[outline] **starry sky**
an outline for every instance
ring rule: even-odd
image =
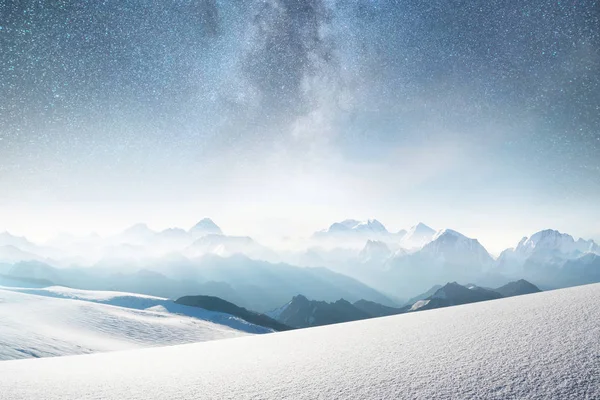
[[[379,218],[393,231],[422,221],[436,228],[451,227],[479,239],[491,249],[514,245],[521,237],[543,228],[556,228],[580,237],[600,237],[600,1],[379,0],[227,0],[118,0],[68,1],[0,0],[0,229],[41,238],[62,231],[108,233],[142,220],[157,228],[188,226],[209,215],[228,232],[255,235],[304,235],[344,218]]]

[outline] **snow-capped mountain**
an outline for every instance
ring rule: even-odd
[[[204,218],[201,220],[188,231],[195,239],[199,238],[203,236],[210,235],[223,235],[221,228],[217,225],[209,218]]]
[[[381,241],[372,240],[368,240],[364,247],[358,255],[360,262],[365,263],[377,263],[382,264],[393,254],[387,244]]]
[[[536,233],[530,237],[522,239],[516,247],[515,252],[520,255],[527,256],[531,255],[535,253],[545,252],[549,254],[559,253],[560,254],[570,254],[577,250],[576,242],[571,235],[561,233],[555,230],[548,229]]]
[[[219,234],[207,234],[194,241],[191,245],[184,250],[183,254],[188,257],[194,258],[209,254],[214,254],[222,257],[226,257],[238,254],[243,254],[251,258],[263,260],[272,260],[277,256],[269,249],[256,242],[252,238],[245,236],[227,236]]]
[[[348,219],[343,221],[334,223],[327,229],[313,233],[312,239],[321,242],[331,242],[344,247],[360,245],[362,247],[365,241],[370,239],[375,240],[381,240],[387,238],[395,237],[395,235],[389,232],[382,223],[375,219],[371,219],[366,221],[360,221],[352,219]]]
[[[522,258],[526,258],[534,255],[538,257],[548,257],[557,256],[569,258],[574,258],[584,253],[599,251],[599,246],[592,240],[585,240],[580,238],[576,241],[571,235],[554,230],[548,229],[536,233],[529,237],[523,238],[512,252]]]
[[[383,224],[375,219],[371,219],[366,221],[361,221],[350,219],[348,219],[343,221],[334,223],[326,230],[317,233],[335,234],[356,232],[367,233],[381,234],[385,234],[389,233]]]
[[[599,245],[593,240],[585,240],[581,238],[579,238],[575,243],[577,250],[583,253],[594,253],[600,255],[600,245]]]
[[[593,240],[575,239],[570,235],[554,230],[548,229],[536,233],[529,237],[523,238],[515,248],[503,251],[497,261],[496,272],[511,277],[524,276],[529,279],[555,287],[563,287],[568,282],[592,283],[597,281],[593,270],[585,267],[586,261],[589,257],[600,254],[598,246]],[[569,263],[570,267],[566,269],[566,263]],[[578,275],[573,271],[579,271]]]
[[[456,231],[449,229],[443,229],[434,235],[431,242],[425,245],[420,252],[442,260],[447,263],[479,266],[482,269],[489,268],[493,262],[492,258],[484,247],[475,239],[469,238]]]
[[[464,281],[474,281],[483,273],[494,266],[494,261],[485,248],[475,239],[471,239],[456,231],[449,229],[443,229],[432,236],[431,241],[418,250],[412,252],[395,254],[387,263],[388,271],[386,279],[380,284],[385,285],[380,289],[393,293],[403,294],[411,297],[422,291],[426,290],[441,281],[459,280]]]
[[[426,225],[422,223],[418,223],[418,224],[410,228],[402,238],[400,243],[403,248],[409,249],[413,249],[420,248],[431,241],[436,232],[435,230]]]

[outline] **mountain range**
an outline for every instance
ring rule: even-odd
[[[275,308],[301,291],[312,297],[330,301],[344,297],[355,301],[363,298],[393,306],[394,301],[378,291],[350,277],[322,268],[305,268],[282,264],[275,264],[251,259],[241,255],[222,257],[214,255],[207,255],[201,258],[191,260],[180,256],[163,258],[146,262],[142,268],[123,262],[85,268],[57,268],[41,262],[34,261],[0,265],[0,274],[13,278],[42,280],[53,284],[91,290],[112,290],[137,293],[172,298],[193,294],[216,296],[244,307],[262,312]]]
[[[600,246],[592,240],[576,239],[570,235],[551,230],[540,231],[519,241],[515,247],[504,251],[495,260],[478,241],[451,229],[434,230],[421,222],[405,231],[391,232],[378,220],[361,221],[350,219],[334,223],[326,229],[315,233],[304,245],[285,249],[276,249],[265,246],[247,236],[229,236],[209,218],[203,218],[189,229],[173,228],[156,231],[143,224],[137,224],[118,234],[104,238],[94,234],[81,237],[63,235],[43,244],[36,244],[25,238],[5,233],[0,234],[0,273],[25,278],[38,279],[85,288],[117,288],[176,298],[190,294],[214,295],[251,309],[266,311],[300,293],[319,301],[334,301],[343,297],[350,301],[365,300],[378,302],[390,306],[398,306],[441,281],[473,282],[481,286],[498,286],[512,280],[524,278],[548,289],[600,281]],[[333,276],[345,284],[327,282]],[[360,295],[361,291],[371,291],[369,296]],[[299,273],[302,279],[289,279]]]
[[[278,308],[267,313],[268,316],[286,325],[297,328],[325,325],[399,314],[498,299],[540,292],[541,290],[531,283],[524,280],[519,280],[507,284],[496,289],[483,288],[472,284],[462,285],[455,282],[450,282],[443,286],[438,285],[419,297],[414,302],[401,307],[391,307],[362,299],[353,303],[343,299],[332,302],[310,300],[302,295],[294,296],[291,301]]]

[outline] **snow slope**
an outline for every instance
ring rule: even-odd
[[[126,293],[77,290],[60,287],[33,289],[0,287],[0,360],[80,354],[154,346],[188,343],[242,336],[251,333],[265,333],[271,330],[254,325],[230,315],[177,304],[162,298]]]
[[[273,334],[187,345],[70,357],[0,362],[0,399],[190,399],[200,398],[213,399],[399,399],[438,399],[471,398],[502,399],[591,399],[600,397],[600,284],[596,284],[455,307]]]

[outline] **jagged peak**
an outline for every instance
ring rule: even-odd
[[[202,219],[197,223],[195,224],[193,228],[198,228],[202,227],[204,228],[208,227],[213,228],[219,228],[217,224],[211,219],[207,217],[206,217]]]
[[[215,234],[222,235],[223,233],[221,229],[212,219],[205,217],[195,224],[189,231],[191,233],[195,236],[203,235],[208,234]]]
[[[435,231],[434,229],[425,224],[421,222],[420,222],[415,225],[411,227],[407,233],[409,234],[420,233],[434,233]]]
[[[383,232],[387,233],[387,230],[383,224],[379,221],[375,219],[369,219],[365,221],[361,221],[353,219],[347,219],[340,222],[336,222],[331,225],[326,232],[356,231],[368,231]]]
[[[452,237],[470,240],[476,240],[474,239],[468,238],[468,237],[456,231],[451,229],[446,228],[437,232],[432,239],[432,241],[438,240],[439,239],[443,237]]]
[[[301,294],[298,294],[292,298],[291,302],[303,302],[303,303],[311,301],[307,298],[307,297]]]

